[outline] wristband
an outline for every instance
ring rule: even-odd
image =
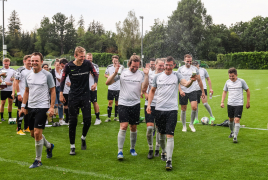
[[[26,104],[23,104],[22,102],[21,107],[24,108],[25,108]]]
[[[21,95],[21,93],[19,92],[17,92],[17,95]]]

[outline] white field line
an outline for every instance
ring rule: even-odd
[[[91,172],[82,171],[78,170],[75,170],[64,168],[59,167],[42,165],[42,166],[38,168],[44,168],[46,169],[53,170],[65,173],[70,173],[82,175],[92,176],[97,178],[114,179],[124,179],[126,178],[122,178],[114,177],[110,175],[103,174]],[[20,161],[11,160],[2,158],[0,156],[0,162],[3,162],[17,164],[23,166],[27,166],[27,169],[31,164],[26,162]]]

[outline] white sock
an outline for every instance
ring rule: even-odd
[[[137,138],[137,131],[135,132],[131,132],[130,130],[130,142],[131,146],[130,149],[135,149],[135,146]]]
[[[86,137],[82,135],[81,138],[81,139],[85,140],[86,138]]]
[[[183,126],[184,127],[186,127],[186,111],[181,111],[181,118]]]
[[[196,119],[198,120],[198,103],[197,106],[195,118]]]
[[[160,148],[160,135],[158,129],[158,127],[156,127],[156,143],[155,150],[159,150]]]
[[[204,105],[210,115],[210,117],[214,117],[213,116],[211,108],[208,103],[204,103],[203,105]]]
[[[166,134],[160,134],[160,145],[162,149],[162,153],[166,153],[166,146],[165,148],[166,144]]]
[[[126,130],[121,130],[120,128],[118,135],[118,152],[122,151],[123,153],[123,147],[125,139],[126,134]]]
[[[43,145],[44,143],[42,138],[40,141],[35,141],[36,156],[35,160],[41,161],[42,153]]]
[[[166,151],[167,149],[167,161],[170,161],[168,160],[172,161],[172,157],[174,146],[174,138],[173,137],[171,138],[167,138],[167,146]]]
[[[153,150],[153,131],[154,127],[152,126],[148,126],[147,128],[146,137],[147,135],[147,140],[149,148],[149,150]]]
[[[193,125],[193,123],[195,119],[196,115],[196,111],[192,110],[191,114],[191,118],[190,125]]]
[[[235,123],[234,137],[235,138],[237,138],[240,128],[240,123]]]
[[[75,148],[75,144],[71,144],[70,147],[71,148]]]
[[[42,134],[44,145],[46,148],[50,148],[51,147],[51,143],[48,142],[43,134]]]
[[[232,134],[234,131],[234,121],[229,121],[229,127],[231,131]]]

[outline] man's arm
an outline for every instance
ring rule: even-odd
[[[115,72],[113,74],[109,76],[106,82],[106,85],[110,85],[114,83],[116,81],[114,79],[116,76],[120,67],[120,64],[117,64],[116,68],[115,66]]]
[[[202,96],[203,100],[205,98],[205,94],[202,81],[201,82],[201,78],[200,75],[197,75],[197,80],[200,88],[202,92],[201,98]]]
[[[109,76],[110,75],[104,74],[105,78],[108,78]]]
[[[148,103],[147,108],[146,110],[148,114],[151,114],[151,107],[150,106],[155,94],[156,88],[157,87],[152,87],[149,93],[148,99]]]
[[[206,78],[210,89],[209,93],[210,92],[213,96],[212,84],[211,83],[211,79],[208,77]]]
[[[246,90],[247,94],[247,101],[246,108],[249,109],[250,107],[250,90],[248,89]]]
[[[23,97],[23,99],[20,112],[19,111],[19,115],[20,117],[22,113],[26,114],[26,112],[25,107],[28,100],[29,94],[29,87],[25,87],[25,91]]]
[[[223,91],[221,103],[221,108],[224,108],[224,101],[226,97],[227,93],[227,91]]]
[[[49,110],[49,115],[52,116],[53,116],[54,112],[54,107],[56,96],[56,92],[55,87],[51,87],[53,88],[50,88],[51,99],[51,103],[49,104],[51,104]]]
[[[19,101],[22,102],[22,97],[20,92],[19,83],[21,81],[16,79],[14,82],[15,82],[13,85],[13,89],[15,89],[16,89],[18,98]],[[15,87],[16,88],[14,88],[14,87]],[[15,93],[15,92],[14,91],[14,93]]]

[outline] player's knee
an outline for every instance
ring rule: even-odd
[[[118,101],[115,101],[115,105],[118,106]]]
[[[135,125],[130,125],[130,131],[132,132],[136,132],[137,128],[137,126]]]
[[[147,127],[152,126],[154,126],[154,123],[150,122],[148,122],[147,125]]]
[[[173,138],[175,136],[168,134],[165,136],[168,138]]]
[[[191,108],[193,109],[191,110],[196,111],[197,109],[197,107],[195,106]]]
[[[236,118],[234,119],[235,123],[240,123],[240,118]]]
[[[234,118],[229,118],[229,121],[232,122],[234,121]]]

